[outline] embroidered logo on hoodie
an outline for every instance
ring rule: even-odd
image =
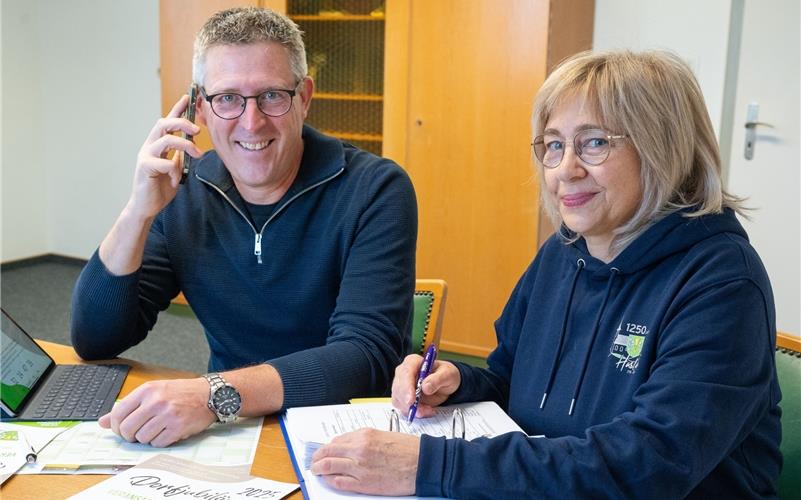
[[[639,364],[640,356],[645,342],[648,329],[646,326],[632,323],[626,323],[625,325],[621,322],[616,331],[616,335],[610,350],[610,356],[616,358],[615,367],[620,371],[624,371],[627,373],[634,374]]]

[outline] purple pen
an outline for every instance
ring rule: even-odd
[[[410,406],[409,413],[408,422],[412,424],[422,395],[422,384],[425,377],[429,375],[437,356],[437,349],[434,344],[430,344],[424,357],[417,380],[414,403]]]

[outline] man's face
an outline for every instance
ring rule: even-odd
[[[276,203],[288,189],[298,172],[303,151],[302,126],[308,111],[314,85],[309,78],[303,79],[298,85],[292,73],[287,48],[276,42],[260,42],[246,45],[219,45],[209,48],[206,54],[206,71],[203,84],[206,96],[228,92],[250,97],[272,89],[295,89],[297,93],[288,112],[280,117],[267,116],[259,110],[255,99],[248,99],[244,113],[236,119],[228,120],[217,117],[205,99],[198,99],[197,114],[200,122],[207,126],[214,147],[230,173],[239,192],[247,202],[262,204]]]

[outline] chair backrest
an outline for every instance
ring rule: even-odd
[[[790,336],[779,334],[776,356],[776,367],[783,398],[780,404],[782,411],[781,423],[782,429],[782,439],[780,448],[784,459],[784,463],[779,483],[779,498],[797,498],[801,488],[801,342]]]
[[[409,353],[415,353],[422,354],[424,349],[428,344],[433,343],[438,346],[441,333],[441,327],[447,293],[447,285],[445,281],[440,279],[417,279],[414,294],[414,314],[412,332],[412,341]]]

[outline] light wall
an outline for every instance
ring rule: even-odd
[[[46,253],[53,253],[84,258],[89,257],[110,227],[128,197],[138,149],[160,114],[158,0],[32,0],[4,0],[0,5],[2,24],[2,227],[2,253],[0,259],[4,262]]]
[[[731,0],[673,0],[669,2],[633,0],[596,0],[593,46],[595,50],[626,49],[636,50],[653,49],[668,50],[676,53],[691,66],[701,86],[715,131],[719,134],[722,120],[731,4]]]
[[[4,262],[7,255],[11,258],[45,252],[48,247],[45,185],[41,181],[45,176],[43,167],[41,138],[34,134],[37,122],[41,122],[41,101],[37,99],[37,92],[33,83],[38,81],[39,49],[38,29],[35,12],[25,1],[0,2],[0,17],[2,24],[0,47],[2,54],[1,64],[2,118],[0,151],[2,190],[2,254]]]

